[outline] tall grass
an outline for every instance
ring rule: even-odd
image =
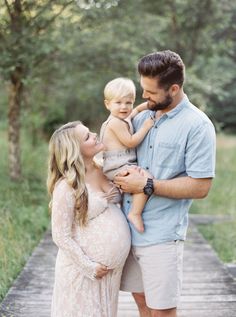
[[[226,215],[231,217],[232,221],[199,226],[200,231],[216,250],[220,258],[225,262],[236,262],[236,136],[218,135],[217,138],[217,151],[216,174],[211,190],[207,198],[203,200],[195,200],[191,209],[191,213],[194,213],[210,215]]]
[[[23,177],[21,181],[17,183],[10,181],[8,174],[7,139],[6,134],[0,125],[0,146],[1,150],[0,163],[0,256],[0,300],[4,297],[9,287],[19,273],[33,249],[38,243],[48,225],[49,220],[47,208],[47,195],[45,187],[47,147],[46,143],[40,143],[37,148],[33,148],[26,134],[22,134],[22,155]]]

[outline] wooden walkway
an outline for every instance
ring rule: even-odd
[[[195,226],[191,223],[188,234],[188,239],[185,245],[184,270],[184,280],[181,301],[178,314],[179,317],[236,317],[236,281],[229,273],[224,265],[220,262],[215,253],[198,232]],[[0,307],[0,317],[50,317],[50,305],[53,282],[55,257],[57,251],[51,240],[49,232],[33,253],[20,275],[17,279],[5,298]],[[118,317],[138,317],[139,315],[132,298],[129,293],[120,292]]]

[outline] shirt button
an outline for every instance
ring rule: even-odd
[[[147,170],[149,170],[149,167],[146,167]]]
[[[127,201],[128,205],[130,202],[128,199]]]
[[[152,145],[150,145],[150,149],[152,149]]]
[[[155,126],[155,129],[157,129],[157,126]]]

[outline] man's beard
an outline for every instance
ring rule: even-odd
[[[154,111],[163,110],[168,108],[171,104],[173,100],[173,98],[168,94],[165,99],[161,102],[153,104],[150,104],[148,101],[148,109]]]

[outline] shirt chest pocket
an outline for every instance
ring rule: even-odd
[[[175,168],[180,165],[180,144],[176,143],[169,143],[161,142],[157,144],[155,154],[155,165],[159,167],[168,168],[174,169]]]

